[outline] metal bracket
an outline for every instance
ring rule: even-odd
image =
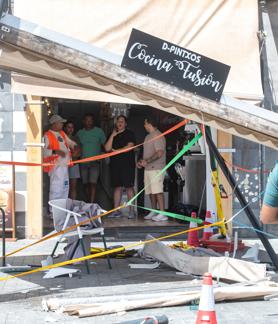
[[[26,142],[22,145],[24,145],[24,147],[44,147],[45,145],[45,143],[39,143],[39,142],[37,143],[33,142],[35,143],[31,142]]]
[[[44,101],[37,100],[34,100],[30,101],[25,101],[24,103],[27,105],[43,105],[44,103]]]
[[[5,25],[2,25],[1,30],[7,33],[9,33],[10,32],[10,28]]]
[[[221,153],[235,153],[236,151],[236,149],[234,148],[218,148],[218,151]]]

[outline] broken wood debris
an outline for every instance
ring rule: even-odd
[[[266,264],[256,264],[254,263],[227,257],[213,257],[201,256],[203,257],[189,255],[185,252],[173,249],[158,241],[144,245],[143,252],[145,256],[151,257],[159,261],[163,262],[179,271],[189,274],[198,275],[202,275],[207,272],[211,273],[213,277],[223,279],[240,282],[261,280],[266,278]],[[146,239],[153,239],[152,235],[148,235]]]
[[[100,302],[100,298],[98,297],[78,299],[60,299],[56,298],[43,301],[43,309],[50,311],[57,311],[81,317],[94,316],[115,313],[142,308],[153,308],[173,306],[184,305],[199,299],[201,294],[201,289],[181,292],[165,293],[165,292],[157,294],[141,295],[124,296],[120,299],[119,296],[106,296],[106,300]],[[273,282],[266,281],[248,286],[245,284],[241,286],[237,285],[232,285],[214,288],[214,296],[216,302],[225,301],[247,300],[262,299],[266,296],[278,293],[278,284]]]
[[[57,277],[66,276],[72,277],[73,275],[78,273],[81,271],[78,269],[73,269],[62,267],[57,267],[59,268],[54,268],[47,271],[45,275],[44,274],[43,279],[52,279]]]

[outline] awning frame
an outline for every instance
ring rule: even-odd
[[[42,28],[38,28],[44,37],[36,35],[30,31],[31,26],[17,18],[7,15],[5,19],[0,21],[0,41],[4,48],[16,49],[36,61],[42,60],[51,68],[62,69],[79,78],[82,85],[82,79],[91,78],[95,88],[118,95],[127,97],[153,107],[171,112],[175,111],[180,115],[239,136],[243,137],[276,149],[278,148],[278,114],[255,106],[246,104],[227,96],[222,96],[220,104],[186,91],[121,67],[115,63],[118,59],[109,59],[110,55],[105,51],[104,59],[99,57],[102,50],[98,50],[95,56],[81,51],[75,47],[73,39],[69,38],[70,47],[65,45],[67,37],[63,36],[63,44],[57,43],[60,34],[51,31],[46,39],[46,32],[41,32]],[[0,67],[12,70],[12,67],[2,65],[0,56]],[[94,52],[93,46],[90,53]],[[27,74],[29,71],[21,71]],[[42,75],[35,75],[42,78]]]

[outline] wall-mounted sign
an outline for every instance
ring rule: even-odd
[[[121,66],[134,71],[194,93],[212,100],[219,101],[221,97],[230,68],[230,66],[224,64],[189,50],[185,49],[173,44],[135,29],[133,29],[123,58]]]
[[[15,233],[14,210],[14,170],[13,166],[5,165],[0,165],[0,206],[5,212],[5,223],[6,231],[8,232],[12,232],[12,237],[14,237]],[[2,225],[2,214],[0,214],[0,231],[1,233]]]

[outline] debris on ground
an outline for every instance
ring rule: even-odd
[[[98,297],[84,298],[69,298],[65,299],[61,298],[52,298],[47,300],[43,300],[42,304],[45,311],[51,311],[62,312],[71,315],[75,315],[81,317],[95,316],[100,315],[109,314],[138,309],[142,309],[166,307],[182,305],[188,304],[199,299],[201,294],[201,290],[195,290],[190,290],[179,292],[167,292],[142,295],[130,295]],[[214,288],[214,297],[216,302],[227,301],[243,301],[260,299],[260,300],[269,295],[278,294],[278,284],[267,280],[254,283],[251,282],[224,286]]]
[[[169,322],[168,317],[165,315],[157,316],[159,315],[153,315],[151,316],[147,316],[143,318],[132,320],[121,322],[117,323],[120,324],[142,324],[140,323],[149,324],[154,324],[152,323],[161,324],[168,324]]]
[[[67,276],[72,277],[73,275],[81,272],[79,269],[73,269],[61,267],[56,267],[58,268],[53,268],[47,271],[45,275],[44,274],[43,279],[50,279],[63,276]]]
[[[247,250],[245,254],[240,257],[243,259],[244,259],[248,260],[252,262],[258,263],[261,261],[258,259],[259,251],[259,244],[257,243],[255,244]]]
[[[158,268],[160,265],[160,263],[158,262],[153,262],[155,263],[143,264],[136,264],[132,263],[134,264],[129,264],[129,267],[132,269],[149,269],[149,270]]]
[[[185,252],[171,248],[159,241],[155,241],[144,245],[143,252],[145,255],[153,258],[160,262],[163,262],[179,271],[196,275],[202,275],[207,272],[210,272],[214,278],[224,279],[234,281],[241,282],[250,280],[253,281],[260,280],[266,278],[267,273],[266,270],[266,264],[259,264],[231,258],[227,256],[220,256],[216,257],[212,256],[196,256],[190,255]],[[147,239],[153,239],[152,235],[148,235]]]

